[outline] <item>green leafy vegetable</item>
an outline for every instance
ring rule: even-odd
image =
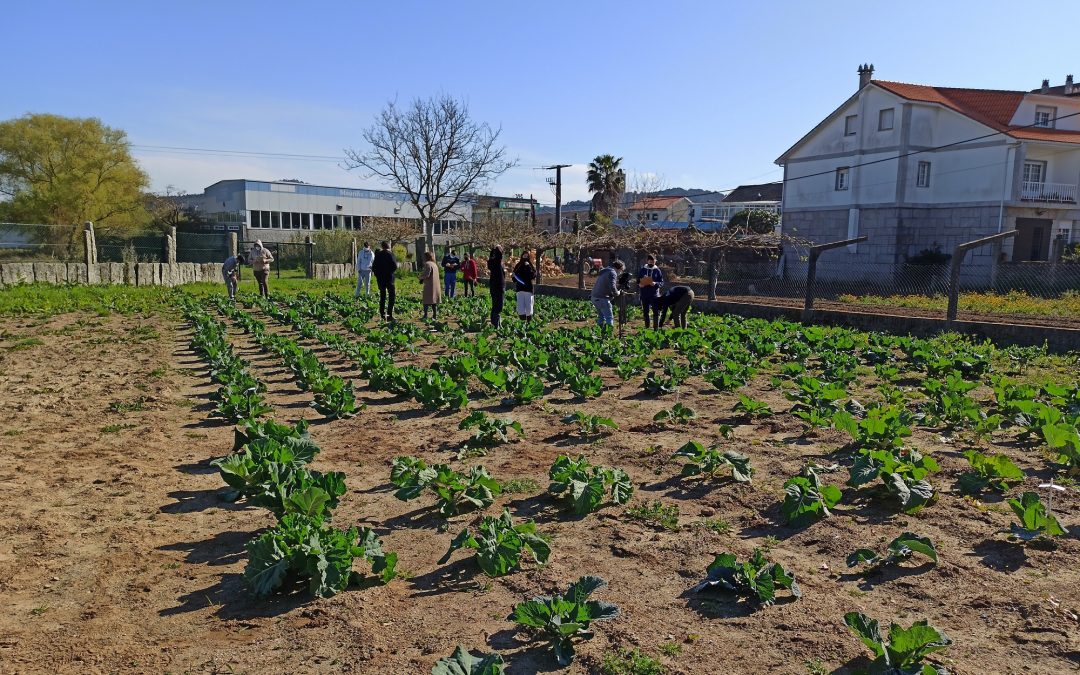
[[[794,574],[786,571],[780,564],[767,561],[760,549],[756,549],[747,561],[739,563],[735,555],[726,553],[717,555],[712,563],[708,566],[706,579],[693,588],[695,592],[710,590],[723,590],[765,605],[775,602],[777,589],[788,589],[796,599],[801,597],[801,590],[796,582]]]
[[[1019,525],[1013,523],[1010,530],[1012,535],[1023,541],[1029,541],[1042,537],[1060,536],[1068,533],[1053,516],[1048,513],[1038,494],[1034,492],[1024,492],[1020,499],[1010,499],[1006,500],[1020,521]]]
[[[947,675],[944,668],[922,663],[928,654],[946,649],[952,642],[946,635],[923,620],[915,622],[910,628],[904,628],[894,623],[890,625],[888,641],[881,636],[878,622],[859,612],[849,612],[844,618],[846,624],[860,639],[873,654],[874,658],[870,672],[885,675]]]
[[[498,654],[483,654],[475,656],[459,645],[450,657],[445,657],[438,660],[431,670],[431,675],[502,675],[505,671],[505,665],[502,656]]]
[[[800,476],[791,477],[784,484],[785,498],[781,508],[781,513],[787,523],[801,526],[831,515],[829,509],[834,507],[841,500],[841,490],[835,486],[822,484],[816,472],[808,466]]]
[[[1008,490],[1010,481],[1020,482],[1024,479],[1024,472],[1018,467],[1004,454],[999,454],[991,456],[984,455],[975,450],[968,450],[964,454],[974,470],[962,474],[959,479],[961,491],[970,495],[977,495],[983,490],[989,488],[1000,493]]]
[[[474,534],[466,528],[453,540],[447,553],[440,559],[439,564],[445,564],[456,550],[463,548],[470,548],[476,550],[476,559],[481,569],[489,576],[494,577],[503,576],[520,568],[523,549],[531,553],[535,561],[541,564],[546,563],[551,551],[547,540],[537,532],[535,523],[531,520],[518,525],[513,525],[509,510],[504,508],[503,514],[497,517],[485,516]]]
[[[936,563],[938,558],[936,549],[932,541],[927,537],[920,537],[910,532],[905,532],[893,540],[888,546],[886,557],[881,557],[875,550],[864,548],[857,549],[847,557],[847,566],[855,567],[866,562],[872,569],[895,564],[909,559],[916,553],[922,554]]]
[[[613,619],[620,612],[615,605],[603,601],[587,600],[592,592],[607,585],[603,579],[593,576],[583,576],[569,586],[565,593],[551,596],[539,596],[516,605],[509,619],[520,626],[533,631],[549,641],[559,666],[569,666],[575,656],[574,639],[590,639],[594,634],[589,630],[592,622]]]
[[[599,508],[604,501],[605,493],[610,490],[611,501],[616,504],[625,504],[630,498],[634,490],[629,477],[622,469],[591,465],[581,454],[575,461],[564,455],[558,457],[549,470],[550,479],[549,492],[555,495],[564,495],[570,502],[575,513],[580,515],[589,513]]]
[[[706,477],[715,477],[723,467],[730,467],[732,478],[738,482],[751,482],[753,471],[749,459],[746,455],[730,450],[721,452],[717,446],[706,447],[697,441],[689,441],[672,455],[672,459],[681,458],[688,460],[681,469],[681,476],[686,477],[700,475]]]

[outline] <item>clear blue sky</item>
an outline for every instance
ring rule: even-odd
[[[874,62],[877,78],[937,85],[1030,90],[1046,78],[1059,85],[1070,72],[1080,77],[1080,53],[1065,27],[1078,17],[1076,0],[1049,0],[1027,7],[999,1],[871,2],[561,2],[276,2],[58,2],[10,2],[3,12],[7,67],[0,82],[0,120],[35,112],[96,117],[127,132],[133,144],[340,156],[344,147],[360,147],[362,130],[387,100],[447,93],[467,99],[474,117],[502,127],[502,139],[521,164],[489,189],[502,194],[533,193],[545,204],[554,201],[539,165],[570,162],[563,199],[585,198],[584,165],[599,153],[621,155],[628,171],[661,176],[667,186],[720,189],[782,177],[773,160],[856,90],[858,63]],[[324,185],[379,185],[330,161],[293,161],[156,151],[134,148],[157,191],[169,185],[192,193],[221,178],[297,178]]]

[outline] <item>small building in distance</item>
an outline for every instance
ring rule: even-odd
[[[693,203],[691,210],[693,224],[699,229],[707,231],[729,227],[732,216],[744,210],[763,210],[775,213],[781,213],[783,183],[775,182],[766,184],[742,185],[728,193],[709,193],[690,197]]]

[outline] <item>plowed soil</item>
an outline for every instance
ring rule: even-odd
[[[832,430],[803,438],[800,424],[786,413],[757,424],[730,415],[735,398],[693,377],[678,396],[639,396],[639,377],[623,383],[608,369],[601,371],[610,390],[584,405],[562,390],[550,390],[541,403],[510,409],[480,398],[469,405],[521,421],[527,438],[470,461],[453,459],[467,433],[456,429],[463,414],[432,414],[405,400],[356,386],[368,407],[354,419],[312,424],[312,436],[323,449],[313,468],[345,471],[349,490],[334,515],[336,525],[372,525],[411,575],[384,585],[363,586],[322,601],[301,596],[255,601],[243,589],[244,543],[274,522],[267,511],[220,500],[221,479],[206,463],[231,449],[232,426],[208,419],[211,384],[188,345],[189,331],[175,319],[67,315],[44,321],[0,319],[0,490],[6,506],[0,516],[0,673],[219,673],[424,673],[459,643],[475,651],[501,651],[515,674],[558,670],[549,654],[514,631],[506,618],[516,602],[560,589],[582,574],[599,574],[610,583],[595,595],[622,608],[619,618],[599,624],[568,672],[598,672],[605,653],[634,647],[661,660],[671,674],[848,672],[866,665],[865,649],[841,622],[844,612],[859,610],[886,623],[928,619],[955,641],[937,660],[956,673],[1063,673],[1080,668],[1080,541],[1062,536],[1056,549],[1017,546],[1002,534],[1014,517],[999,497],[976,503],[954,492],[956,476],[966,468],[962,444],[919,429],[911,443],[938,459],[940,501],[914,516],[898,514],[866,491],[847,489],[834,517],[800,530],[779,523],[782,484],[809,458],[829,465],[847,438]],[[551,561],[493,581],[480,573],[466,551],[439,565],[452,537],[480,515],[441,519],[426,496],[407,503],[395,499],[387,483],[391,459],[404,453],[463,466],[482,462],[498,480],[529,479],[519,492],[503,495],[487,514],[508,507],[515,518],[532,518],[553,541]],[[585,453],[593,463],[623,467],[635,481],[634,505],[653,499],[679,508],[677,531],[633,520],[620,505],[577,519],[546,494],[548,466],[562,453]],[[797,575],[804,598],[764,608],[688,592],[718,552],[747,556],[758,546]],[[670,453],[690,439],[723,444],[752,456],[754,483],[680,481]],[[865,578],[848,572],[843,560],[858,546],[878,548],[908,530],[932,537],[941,553],[938,565],[911,562]],[[268,385],[275,418],[292,422],[317,416],[286,370],[234,330],[232,337]],[[588,445],[567,434],[558,418],[575,408],[615,418],[622,430]],[[1008,441],[989,450],[1008,453],[1029,475],[1021,489],[1034,489],[1052,474],[1039,452]],[[678,400],[698,411],[690,426],[669,431],[652,426],[653,414]],[[1052,505],[1062,524],[1080,532],[1080,494],[1069,488]],[[779,411],[790,406],[760,378],[746,389]],[[341,374],[356,373],[337,353],[321,348],[320,359]],[[732,441],[720,439],[719,423],[735,427]],[[427,364],[439,349],[410,358]]]

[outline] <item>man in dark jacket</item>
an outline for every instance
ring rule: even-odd
[[[621,260],[614,260],[609,267],[603,268],[598,275],[590,295],[592,301],[597,311],[597,325],[602,329],[611,329],[614,322],[612,300],[620,295],[618,284],[620,274],[624,273],[625,265]]]
[[[392,253],[389,241],[384,241],[381,245],[381,249],[376,252],[371,266],[371,270],[379,288],[380,298],[380,317],[385,320],[392,321],[396,296],[395,281],[395,273],[398,268],[398,264]]]
[[[503,250],[501,245],[497,245],[490,250],[487,265],[489,280],[489,288],[491,296],[491,310],[490,319],[493,326],[498,328],[500,324],[500,316],[504,305],[505,289],[505,275],[503,265]]]
[[[449,248],[447,252],[444,256],[441,263],[444,271],[444,294],[449,298],[454,298],[456,291],[457,272],[460,266],[460,260],[455,254],[453,248]]]
[[[664,282],[663,272],[656,264],[656,258],[654,254],[648,254],[645,264],[637,273],[637,280],[639,288],[639,297],[644,317],[645,327],[655,326],[659,319],[659,308],[656,302],[661,293]],[[650,310],[654,316],[650,322]]]
[[[657,298],[656,303],[659,313],[657,328],[662,327],[665,323],[668,311],[670,310],[674,327],[686,328],[686,316],[694,298],[694,292],[689,286],[678,285],[669,289],[667,293]]]

